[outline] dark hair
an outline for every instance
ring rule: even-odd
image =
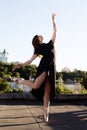
[[[38,35],[35,35],[32,40],[32,44],[34,48],[35,49],[36,49],[40,46],[39,42]]]

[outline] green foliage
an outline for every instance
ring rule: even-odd
[[[81,94],[87,94],[87,89],[86,89],[83,87],[82,86]]]
[[[18,72],[13,72],[13,76],[19,78],[20,78],[20,73]]]
[[[10,88],[6,90],[5,93],[23,93],[24,92],[23,89],[19,88],[21,89],[17,88],[13,88],[13,89]]]
[[[0,77],[3,78],[4,76],[4,72],[2,70],[0,73]]]
[[[58,84],[56,88],[56,92],[59,94],[77,94],[77,90],[73,89],[74,90],[71,90],[65,87],[64,84]],[[81,89],[80,94],[87,94],[87,88],[86,90],[84,86],[82,86]]]
[[[14,76],[18,78],[23,77],[21,78],[28,79],[29,79],[29,76],[33,77],[35,75],[37,67],[35,66],[37,65],[29,65],[25,67],[19,68],[21,69],[17,69],[14,71],[12,71],[12,67],[16,64],[12,63],[8,63],[10,64],[6,63],[0,62],[0,77],[2,78],[6,78],[4,79],[8,78],[7,79],[11,77],[15,77]]]
[[[10,86],[7,81],[0,79],[0,93],[7,91],[10,87]]]
[[[56,88],[56,92],[59,94],[72,94],[74,92],[68,89],[62,84],[58,84]]]
[[[25,79],[29,79],[29,76],[34,77],[36,73],[37,69],[37,66],[35,65],[29,65],[25,67],[23,67],[14,71],[12,71],[12,67],[16,64],[12,63],[6,63],[0,62],[0,78],[8,80],[9,79],[11,79],[9,78],[16,76],[14,77],[20,78],[20,77]],[[69,73],[63,72],[56,72],[56,78],[57,80],[60,76],[62,78],[64,82],[68,79],[81,83],[84,87],[86,89],[87,89],[87,73],[86,71],[76,70],[78,69],[74,70],[73,72],[67,72]],[[66,90],[63,89],[67,94],[68,90]],[[86,90],[83,90],[83,92],[86,91]],[[1,81],[0,84],[2,84]],[[4,85],[3,89],[5,87]],[[0,90],[2,88],[1,86]],[[12,91],[10,90],[9,90],[7,91]]]
[[[64,82],[68,79],[75,81],[78,83],[81,83],[87,90],[87,72],[86,71],[76,70],[72,71],[74,72],[67,72],[69,73],[65,72],[60,72],[58,73],[57,71],[57,80],[60,76],[62,78]]]
[[[23,93],[23,89],[15,88],[12,90],[12,93]]]
[[[8,89],[3,93],[12,93],[14,91],[10,88]]]
[[[85,77],[82,82],[82,84],[85,88],[86,90],[87,88],[87,77]]]
[[[4,79],[8,79],[12,77],[8,74],[4,74],[3,77]]]

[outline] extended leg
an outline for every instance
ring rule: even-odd
[[[27,80],[21,80],[20,83],[23,84],[24,84],[34,89],[35,89],[39,88],[41,84],[42,84],[46,77],[46,72],[44,72],[39,76],[37,77],[35,81]]]

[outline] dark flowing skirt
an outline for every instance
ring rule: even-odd
[[[48,79],[49,77],[49,81],[51,88],[50,97],[50,101],[52,101],[54,99],[55,95],[55,79],[56,75],[55,71],[55,67],[56,66],[52,65],[48,68],[50,69],[43,70],[45,69],[38,69],[37,72],[35,79],[41,74],[42,74],[45,70],[47,74],[49,71]],[[44,92],[45,88],[45,81],[44,81],[41,86],[37,89],[32,89],[32,93],[34,96],[36,98],[41,101],[43,101]]]

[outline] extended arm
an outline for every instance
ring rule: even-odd
[[[55,19],[54,21],[56,14],[52,14],[52,18],[53,30],[52,38],[51,39],[53,43],[55,42],[57,29],[56,28]]]
[[[27,65],[32,63],[32,61],[39,55],[35,54],[29,59],[29,60],[24,63],[21,64],[21,66],[27,66]]]
[[[39,55],[35,54],[29,59],[29,60],[21,64],[13,66],[12,70],[14,71],[14,70],[24,66],[28,66],[27,65],[32,63],[32,61]]]

